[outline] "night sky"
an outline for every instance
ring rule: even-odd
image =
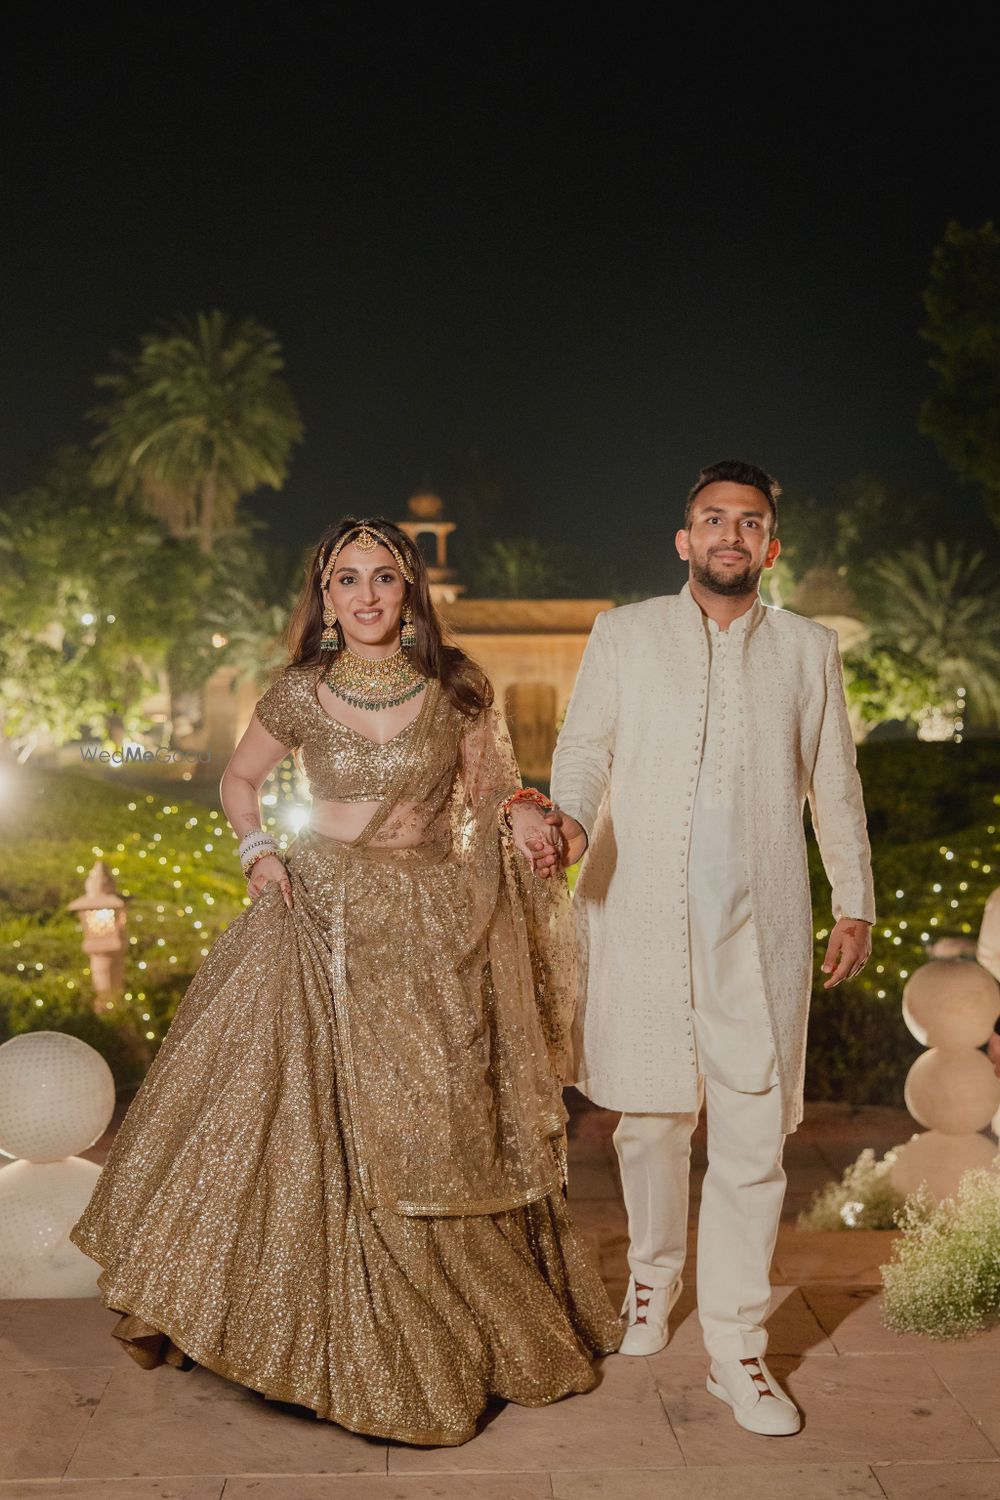
[[[829,499],[861,471],[977,509],[975,493],[956,486],[915,424],[929,382],[919,300],[932,248],[951,216],[971,225],[997,215],[992,49],[959,5],[917,34],[849,9],[733,28],[679,21],[671,8],[486,7],[346,8],[265,7],[109,5],[90,2],[6,7],[2,439],[0,482],[8,490],[31,461],[60,442],[86,440],[93,374],[164,318],[215,306],[256,317],[278,332],[307,429],[282,498],[260,495],[250,505],[296,546],[346,508],[401,514],[407,494],[426,479],[446,494],[461,479],[471,448],[501,478],[511,507],[508,530],[562,536],[599,553],[631,583],[651,588],[684,492],[701,463],[738,455],[768,466],[787,486]]]

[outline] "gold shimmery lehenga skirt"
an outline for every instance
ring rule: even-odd
[[[71,1233],[75,1243],[104,1267],[98,1283],[104,1303],[122,1315],[113,1332],[142,1365],[196,1363],[275,1399],[297,1403],[356,1432],[418,1444],[459,1444],[469,1439],[490,1396],[536,1406],[594,1386],[593,1356],[617,1348],[623,1329],[569,1217],[562,1188],[564,1110],[557,1092],[544,1106],[546,1067],[530,1024],[506,1024],[504,1007],[525,951],[502,874],[485,939],[469,952],[469,883],[459,860],[440,850],[357,848],[305,829],[285,854],[294,896],[290,912],[273,883],[221,934],[196,975],[115,1140],[89,1206]]]

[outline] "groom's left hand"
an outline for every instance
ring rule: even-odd
[[[871,924],[860,919],[843,917],[837,921],[831,934],[821,970],[831,976],[824,984],[824,990],[834,987],[844,980],[854,978],[865,965],[871,953]]]

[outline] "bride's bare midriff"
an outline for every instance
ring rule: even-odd
[[[378,801],[344,802],[316,798],[312,803],[309,825],[316,832],[344,843],[354,843],[382,805]],[[422,841],[423,829],[419,820],[412,817],[413,804],[397,804],[388,821],[390,826],[383,826],[379,839],[380,844],[401,848],[415,846]]]

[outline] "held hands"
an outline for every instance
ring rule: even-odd
[[[558,826],[561,835],[562,851],[562,865],[566,867],[576,863],[583,856],[588,844],[588,835],[580,823],[556,806],[546,817],[545,822]]]
[[[556,807],[544,814],[537,805],[526,802],[513,805],[510,813],[516,847],[530,862],[534,874],[544,879],[551,878],[558,870],[576,862],[586,849],[587,837],[580,824]]]
[[[824,984],[824,989],[830,989],[845,980],[854,978],[864,967],[871,953],[871,924],[861,919],[842,917],[837,922],[831,934],[821,970],[831,976]]]
[[[265,855],[254,863],[248,878],[248,892],[253,900],[257,898],[268,882],[273,881],[279,885],[287,908],[292,910],[292,898],[290,881],[286,867],[277,855]]]
[[[562,852],[560,835],[558,829],[549,825],[549,820],[537,804],[529,801],[519,801],[510,806],[509,815],[515,845],[519,851],[529,862],[534,874],[547,878],[560,866]]]

